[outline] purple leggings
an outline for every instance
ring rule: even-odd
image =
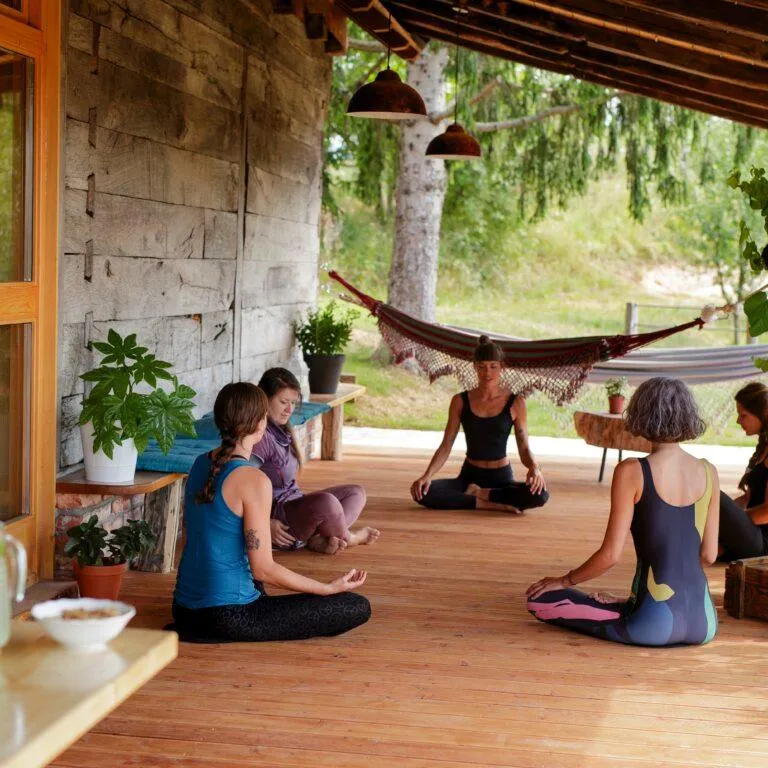
[[[292,535],[302,541],[306,541],[316,534],[326,537],[337,537],[347,541],[349,537],[349,528],[358,518],[366,502],[366,494],[364,489],[357,485],[339,485],[286,501],[282,506],[282,516]]]

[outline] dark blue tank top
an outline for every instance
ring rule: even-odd
[[[217,606],[249,603],[261,596],[254,583],[246,552],[242,518],[236,515],[227,505],[222,494],[223,483],[231,472],[239,467],[249,465],[246,460],[234,459],[224,465],[215,480],[213,501],[206,503],[197,502],[196,496],[206,483],[211,462],[209,454],[197,457],[189,474],[185,490],[184,519],[186,530],[186,540],[178,571],[174,600],[184,608],[195,609]]]
[[[505,458],[507,454],[507,442],[513,426],[514,422],[510,414],[510,409],[516,397],[514,393],[510,394],[501,412],[495,416],[487,417],[480,417],[474,414],[471,409],[468,392],[464,390],[461,394],[462,400],[461,423],[466,439],[467,448],[466,455],[469,460],[493,461]]]

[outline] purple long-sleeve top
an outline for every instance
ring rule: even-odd
[[[269,420],[264,436],[252,449],[252,456],[261,464],[261,468],[271,481],[273,496],[272,517],[285,522],[282,507],[285,502],[303,495],[298,486],[296,479],[299,463],[291,448],[291,436],[285,429]]]

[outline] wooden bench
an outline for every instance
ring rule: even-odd
[[[148,522],[157,539],[152,551],[138,559],[135,567],[139,570],[166,573],[173,571],[180,521],[181,493],[184,475],[179,473],[165,473],[138,470],[131,484],[114,483],[110,484],[90,481],[85,478],[85,471],[81,468],[58,479],[56,484],[57,508],[62,498],[71,498],[74,502],[80,494],[88,497],[88,501],[95,503],[92,497],[100,497],[104,501],[112,497],[122,497],[144,495],[144,502],[142,518]],[[66,509],[78,509],[73,506]]]
[[[342,431],[344,415],[344,403],[354,400],[366,392],[366,388],[351,381],[342,381],[339,385],[336,393],[331,395],[315,394],[310,394],[310,402],[328,404],[332,409],[322,415],[321,460],[330,460],[337,461],[342,458]]]

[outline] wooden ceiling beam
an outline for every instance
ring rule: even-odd
[[[517,31],[513,37],[507,32],[494,32],[473,24],[467,26],[462,34],[462,42],[468,47],[474,47],[474,42],[479,41],[495,46],[503,46],[508,53],[513,49],[530,56],[543,56],[550,60],[556,57],[571,60],[576,63],[594,64],[606,68],[605,75],[609,69],[625,72],[630,76],[658,80],[674,88],[678,87],[694,92],[712,93],[733,102],[733,108],[738,109],[740,104],[763,107],[766,102],[765,91],[742,83],[737,89],[731,84],[704,75],[687,73],[657,64],[639,61],[610,52],[592,48],[572,39],[570,48],[560,40],[555,44],[546,45],[545,38],[528,34],[526,30]],[[423,10],[412,13],[401,12],[409,25],[419,24],[432,35],[437,36],[440,26],[437,17]],[[446,40],[455,39],[453,30],[449,30]]]
[[[509,41],[513,45],[534,45],[546,47],[547,41],[551,47],[564,46],[570,51],[582,51],[587,48],[604,51],[692,74],[701,75],[739,86],[744,84],[768,92],[768,62],[764,65],[748,64],[732,60],[726,60],[716,54],[705,54],[698,51],[688,51],[666,44],[635,37],[628,33],[620,34],[596,27],[591,30],[577,24],[565,25],[546,19],[534,29],[535,39],[527,31],[531,26],[530,16],[524,23],[519,20],[473,12],[462,19],[462,40],[468,40],[467,29],[501,40]],[[442,15],[441,10],[448,6],[441,0],[422,0],[417,11],[408,0],[393,0],[392,4],[397,10],[399,16],[410,29],[416,21],[435,30],[444,30],[451,39],[455,37],[455,21]]]
[[[742,31],[719,32],[697,20],[699,7],[716,5],[720,2],[691,2],[688,20],[682,20],[652,11],[656,3],[646,2],[643,7],[636,7],[631,0],[568,0],[567,4],[559,0],[512,0],[503,14],[491,6],[484,9],[481,0],[473,0],[472,7],[479,12],[489,13],[497,18],[515,17],[522,9],[532,10],[563,19],[571,26],[588,28],[621,35],[627,34],[661,45],[668,45],[686,50],[710,55],[714,54],[746,63],[768,63],[768,51],[765,12],[749,11],[753,23],[747,28],[752,34],[746,34]]]
[[[528,55],[518,48],[476,37],[467,47],[480,52],[516,61],[520,63],[572,76],[610,88],[617,88],[641,95],[763,128],[768,128],[768,111],[761,105],[740,105],[706,92],[662,85],[652,78],[645,79],[627,72],[604,70],[596,63],[581,64],[570,57],[548,57],[544,55]],[[410,27],[420,34],[426,34],[449,43],[453,41],[453,36],[442,31],[423,27],[417,23],[409,23]]]
[[[335,0],[337,6],[351,19],[369,34],[401,58],[408,60],[413,60],[419,56],[426,42],[415,36],[403,26],[397,16],[386,7],[381,0]]]

